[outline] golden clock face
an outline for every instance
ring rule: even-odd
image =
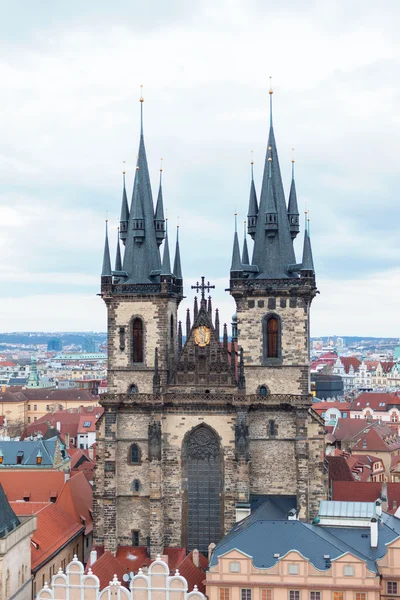
[[[210,341],[210,329],[203,325],[198,327],[197,327],[194,332],[195,338],[195,343],[200,347],[204,347],[208,345]]]

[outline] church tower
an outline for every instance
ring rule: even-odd
[[[300,229],[294,173],[287,207],[280,173],[277,150],[271,121],[262,187],[259,202],[252,173],[247,231],[254,241],[252,256],[245,239],[242,251],[235,226],[229,289],[237,304],[229,340],[227,324],[221,324],[218,309],[213,310],[211,294],[214,286],[202,276],[190,292],[195,293],[193,311],[187,310],[185,328],[176,316],[184,293],[178,235],[172,268],[163,204],[161,177],[157,202],[154,209],[144,143],[142,114],[139,150],[131,203],[129,207],[124,180],[119,233],[124,247],[123,258],[118,242],[114,272],[111,265],[107,225],[100,292],[108,310],[108,392],[100,398],[105,411],[97,429],[97,459],[94,490],[94,544],[116,553],[118,546],[146,546],[152,556],[168,547],[181,547],[206,553],[210,543],[215,543],[254,507],[269,499],[284,511],[296,508],[300,519],[311,519],[317,514],[319,500],[325,498],[324,451],[324,423],[313,410],[309,386],[309,310],[316,288],[309,230],[305,230],[302,263],[296,263],[293,242]]]

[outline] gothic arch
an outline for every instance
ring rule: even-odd
[[[216,543],[222,538],[224,527],[224,466],[223,451],[218,433],[212,428],[203,422],[186,433],[182,445],[182,489],[183,493],[182,518],[182,545],[189,550],[196,548],[201,552],[207,552],[210,543]]]
[[[139,315],[133,315],[130,321],[129,336],[129,344],[130,360],[131,364],[145,364],[145,322],[143,318]]]
[[[263,364],[269,364],[273,365],[282,363],[282,322],[281,318],[278,314],[271,312],[263,316],[262,323],[263,355]]]

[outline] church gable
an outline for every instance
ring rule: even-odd
[[[193,387],[197,386],[206,387],[236,386],[235,368],[230,365],[227,348],[221,344],[217,331],[213,323],[211,315],[206,308],[205,301],[201,301],[201,305],[180,355],[169,384],[173,386]]]

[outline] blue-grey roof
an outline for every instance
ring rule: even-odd
[[[122,201],[120,219],[121,222],[128,222],[129,218],[129,211],[127,198],[125,180],[125,172],[123,175],[123,190]]]
[[[160,181],[158,194],[156,206],[155,215],[154,216],[155,220],[160,220],[164,221],[163,199],[162,190],[162,185],[161,174],[160,177]]]
[[[246,233],[245,233],[243,245],[242,258],[242,264],[247,265],[248,265],[250,261],[249,260],[248,246],[247,244]]]
[[[119,234],[118,232],[117,241],[116,253],[115,266],[115,271],[120,272],[122,271],[122,264],[120,247]]]
[[[301,270],[310,271],[314,271],[314,266],[311,246],[311,242],[309,232],[305,227],[304,237],[303,254],[302,261],[302,265]]]
[[[5,493],[1,484],[0,485],[0,538],[6,537],[9,533],[15,529],[20,525],[20,521],[12,509],[8,501]]]
[[[296,189],[294,175],[294,163],[292,160],[292,177],[290,191],[289,195],[288,210],[288,215],[291,216],[299,216],[298,204],[297,199]]]
[[[239,244],[237,229],[237,218],[235,214],[235,229],[233,245],[232,258],[231,267],[231,271],[241,271],[242,269],[241,264],[241,260]]]
[[[3,460],[0,465],[0,469],[5,467],[16,466],[16,468],[25,466],[52,467],[54,462],[54,457],[58,441],[57,436],[47,440],[42,439],[34,441],[29,440],[17,441],[0,441],[0,450],[3,454]],[[42,457],[41,465],[37,465],[37,457],[39,451]],[[21,452],[21,465],[17,464],[17,455]]]
[[[328,517],[332,516],[336,517],[357,518],[371,519],[376,516],[376,509],[375,502],[359,502],[337,501],[324,501],[320,501],[318,516],[324,516]]]
[[[248,213],[248,217],[257,216],[258,214],[258,207],[257,196],[254,182],[253,171],[253,166],[252,169],[252,176],[250,192],[249,201]]]
[[[379,524],[378,546],[371,549],[370,527],[326,527],[308,524],[295,520],[265,520],[250,516],[237,524],[233,528],[216,546],[211,557],[210,566],[216,565],[219,557],[234,549],[238,550],[252,557],[253,565],[257,568],[269,568],[276,564],[280,559],[291,551],[296,551],[306,558],[318,569],[324,571],[331,567],[324,557],[328,555],[331,562],[345,554],[350,553],[365,561],[369,570],[378,573],[376,561],[384,556],[387,550],[387,544],[398,538],[400,534],[382,520]]]
[[[169,247],[168,234],[168,230],[166,230],[166,233],[164,241],[164,245],[163,258],[161,272],[162,275],[170,275],[172,274],[171,269],[170,256]]]

